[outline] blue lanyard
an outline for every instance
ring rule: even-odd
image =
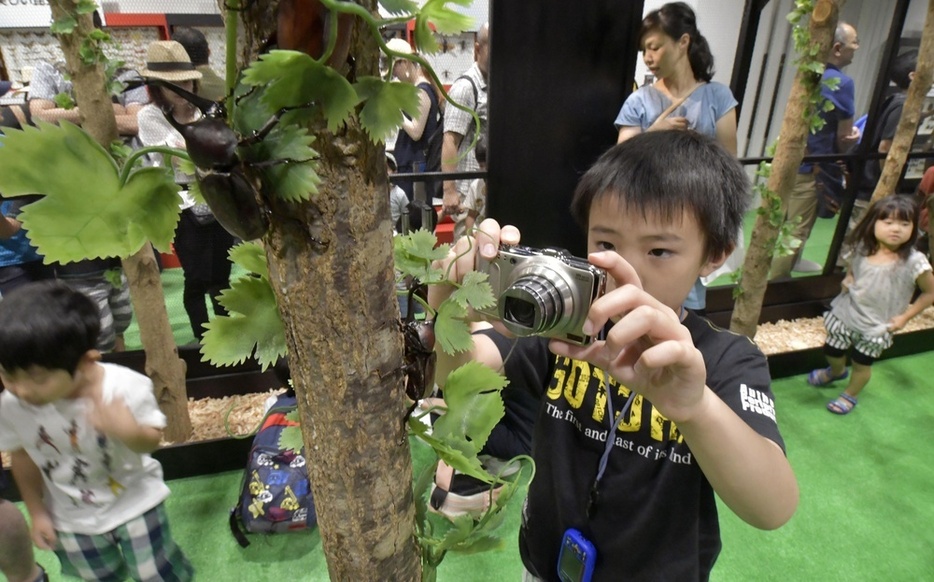
[[[621,421],[630,408],[635,395],[635,391],[631,391],[619,415],[614,418],[614,414],[612,400],[612,396],[609,392],[605,373],[603,383],[606,395],[611,429],[607,435],[605,447],[598,466],[598,471],[590,490],[587,512],[589,516],[592,516],[599,500],[599,484],[605,472],[609,455],[615,443],[615,434]]]

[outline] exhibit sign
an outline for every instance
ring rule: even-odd
[[[52,22],[51,11],[48,0],[0,0],[0,29],[19,28],[49,28]],[[100,0],[96,0],[98,11],[103,17]]]

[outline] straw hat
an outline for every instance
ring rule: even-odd
[[[202,78],[202,73],[196,70],[183,46],[175,41],[157,41],[150,44],[147,51],[146,66],[140,73],[143,77],[158,79],[171,82],[198,80]]]

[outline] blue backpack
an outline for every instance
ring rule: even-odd
[[[274,533],[304,530],[316,526],[316,513],[306,469],[303,444],[295,395],[283,394],[276,401],[266,414],[254,439],[245,473],[239,503],[231,510],[230,525],[232,533],[242,547],[250,545],[244,532],[257,532]]]

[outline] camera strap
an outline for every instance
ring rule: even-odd
[[[619,415],[614,418],[614,413],[612,400],[612,396],[609,392],[609,388],[607,380],[607,374],[604,373],[602,383],[606,396],[609,419],[610,429],[607,435],[605,447],[598,466],[598,471],[590,490],[587,508],[587,514],[592,518],[599,500],[599,484],[605,472],[609,455],[614,446],[615,439],[614,435],[622,419],[626,414],[630,408],[635,395],[635,391],[630,390],[630,393]],[[599,339],[603,339],[603,332],[601,332]]]

